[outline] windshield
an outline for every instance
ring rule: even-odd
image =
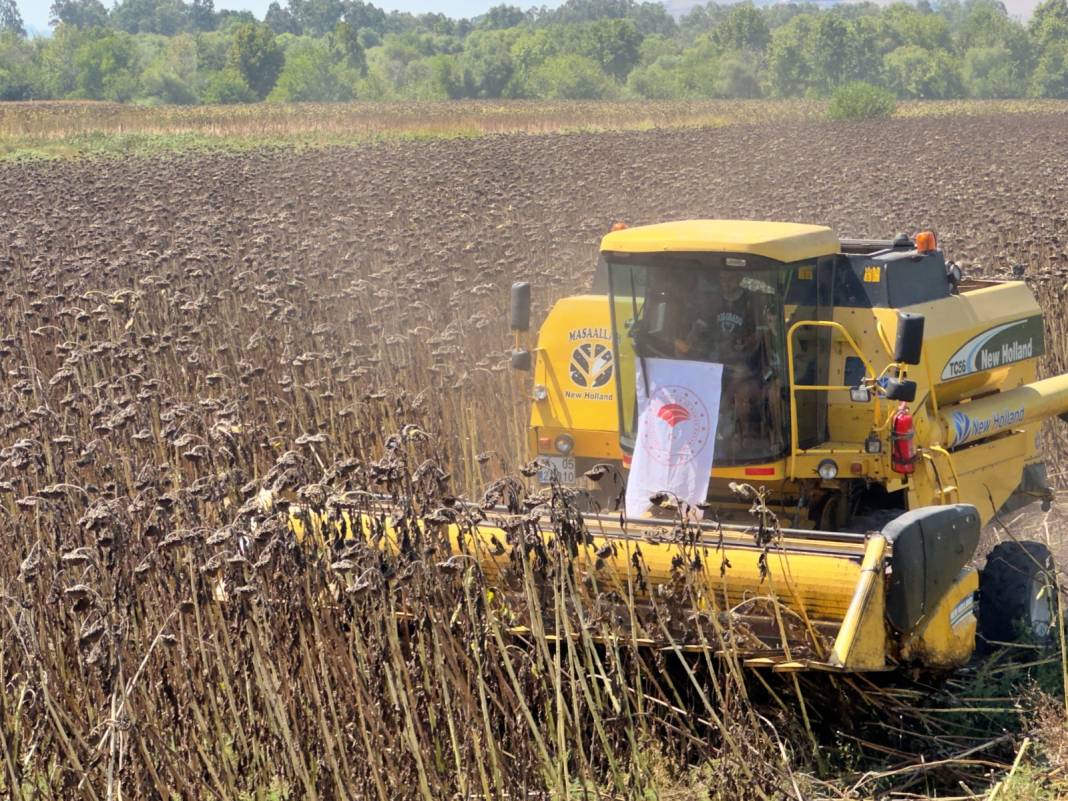
[[[788,433],[788,407],[786,401],[785,349],[783,300],[791,272],[778,263],[754,257],[731,257],[720,254],[606,254],[611,289],[614,333],[620,359],[617,380],[623,446],[631,448],[636,432],[636,382],[641,361],[650,358],[718,363],[724,365],[717,426],[714,465],[723,466],[772,461],[784,455]]]

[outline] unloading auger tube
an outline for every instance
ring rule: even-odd
[[[573,560],[578,576],[638,609],[638,646],[666,647],[667,641],[654,613],[659,587],[675,582],[680,563],[688,566],[699,609],[729,628],[733,651],[749,667],[783,671],[820,670],[838,672],[883,671],[902,663],[922,662],[928,668],[951,668],[969,660],[974,646],[976,571],[965,566],[979,540],[979,516],[972,506],[954,505],[909,512],[878,533],[864,534],[784,529],[768,545],[757,544],[753,527],[704,523],[683,542],[674,541],[671,524],[643,519],[621,520],[618,516],[590,515],[584,517],[585,534]],[[310,535],[325,548],[337,547],[337,540],[362,536],[388,552],[397,552],[403,525],[413,526],[441,551],[433,559],[467,554],[479,565],[496,598],[517,597],[512,547],[515,520],[500,510],[483,522],[458,524],[422,520],[404,523],[384,505],[372,511],[349,509],[331,515],[300,506],[290,507],[290,525],[300,540]],[[671,638],[685,650],[699,650],[718,640],[707,632],[675,630]],[[516,634],[529,630],[526,606],[520,599],[509,609]],[[541,534],[548,541],[556,535],[548,529]]]
[[[1059,375],[942,409],[939,414],[942,441],[950,448],[957,448],[1057,416],[1064,420],[1068,414],[1068,375]]]

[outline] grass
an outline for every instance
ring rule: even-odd
[[[86,157],[115,157],[179,152],[238,151],[263,147],[322,147],[351,145],[390,139],[474,137],[494,134],[588,132],[805,122],[823,119],[827,105],[822,101],[764,100],[711,100],[701,101],[617,102],[469,101],[418,103],[266,104],[233,106],[151,107],[87,101],[0,103],[0,161]],[[1068,103],[1057,101],[1011,100],[910,102],[897,105],[896,117],[1068,112]]]

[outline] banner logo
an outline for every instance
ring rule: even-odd
[[[575,385],[582,388],[599,388],[605,386],[612,378],[614,365],[611,347],[601,343],[587,342],[579,345],[573,350],[569,370],[570,378]]]
[[[709,411],[701,398],[690,389],[676,384],[657,388],[650,399],[650,404],[657,409],[656,416],[664,422],[658,425],[643,426],[641,443],[654,462],[671,467],[677,467],[691,463],[705,448],[713,431]]]
[[[690,419],[690,413],[685,407],[675,403],[669,403],[660,407],[657,416],[664,420],[673,428],[679,423]]]

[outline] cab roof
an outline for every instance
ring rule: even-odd
[[[686,220],[620,229],[602,237],[601,252],[647,253],[658,252],[696,252],[753,254],[783,262],[792,262],[838,253],[840,245],[838,240],[829,227],[795,223],[729,220]]]

